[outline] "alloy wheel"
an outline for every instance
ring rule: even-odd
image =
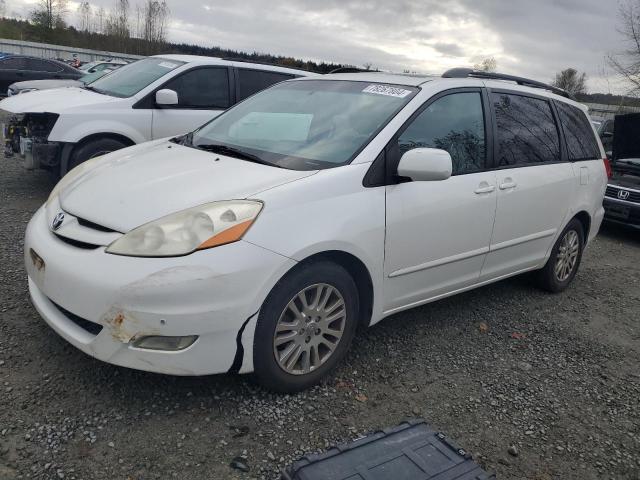
[[[347,317],[345,301],[338,289],[326,283],[321,283],[309,286],[298,292],[289,302],[282,312],[276,325],[273,342],[273,352],[279,367],[287,373],[295,375],[303,375],[314,371],[327,361],[334,353],[345,331]]]
[[[560,244],[556,259],[556,263],[554,269],[554,273],[558,282],[564,282],[570,277],[577,263],[580,244],[578,233],[574,230],[570,230],[565,233]]]

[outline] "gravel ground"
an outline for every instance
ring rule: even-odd
[[[531,287],[527,276],[513,279],[393,316],[358,337],[346,361],[323,385],[296,396],[278,396],[259,389],[246,377],[216,376],[197,378],[178,378],[138,372],[101,363],[70,347],[45,325],[29,302],[22,260],[22,234],[32,213],[46,198],[53,183],[44,172],[25,173],[13,159],[3,160],[0,190],[0,479],[168,479],[278,478],[277,471],[304,452],[316,451],[374,429],[394,425],[408,417],[421,417],[468,449],[483,467],[497,473],[499,479],[563,479],[640,478],[640,335],[640,234],[606,227],[584,256],[582,267],[571,289],[560,295],[549,295]],[[231,460],[244,456],[249,473],[230,468]]]

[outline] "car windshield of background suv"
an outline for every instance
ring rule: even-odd
[[[301,170],[311,170],[335,167],[349,163],[354,157],[377,133],[418,92],[419,88],[355,81],[331,81],[304,80],[284,82],[251,97],[213,120],[194,133],[192,141],[193,146],[204,148],[208,145],[225,145],[257,157],[263,162],[290,169]]]
[[[112,96],[126,98],[134,95],[149,85],[173,70],[185,64],[184,62],[154,57],[137,61],[117,69],[109,75],[103,77],[92,83],[90,89],[99,93]]]

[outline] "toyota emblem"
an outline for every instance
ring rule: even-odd
[[[52,222],[52,229],[55,230],[59,229],[59,228],[62,224],[64,220],[65,216],[63,212],[59,212],[54,218]]]

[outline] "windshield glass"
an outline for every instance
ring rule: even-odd
[[[103,77],[103,76],[112,71],[111,69],[106,69],[104,70],[87,74],[81,77],[79,80],[85,84],[88,84],[93,82],[99,78]]]
[[[86,63],[77,68],[80,70],[88,70],[98,64],[100,62],[95,61],[93,62]]]
[[[119,97],[129,97],[134,95],[144,88],[168,73],[184,64],[184,62],[177,61],[160,58],[146,58],[121,67],[116,70],[109,75],[103,77],[91,84],[92,89],[103,94]]]
[[[356,81],[311,81],[305,80],[284,82],[257,94],[232,108],[195,132],[192,140],[193,146],[205,148],[209,145],[226,145],[258,157],[261,161],[281,167],[299,170],[311,170],[329,168],[349,163],[377,133],[417,92],[418,88]]]

